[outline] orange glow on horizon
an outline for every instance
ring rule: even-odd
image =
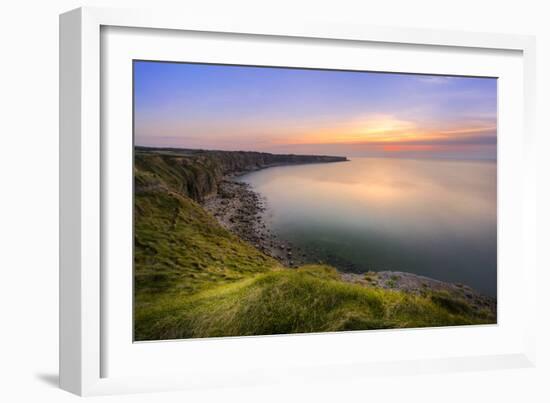
[[[420,144],[418,145],[405,145],[394,144],[390,145],[386,145],[382,146],[383,151],[386,152],[396,152],[417,151],[431,151],[436,149],[438,147],[431,145]]]
[[[396,144],[403,142],[409,143],[449,140],[455,139],[459,135],[469,135],[477,133],[488,133],[496,130],[496,125],[482,125],[465,122],[463,127],[452,127],[440,128],[422,127],[418,123],[389,116],[382,116],[348,123],[312,132],[306,132],[301,135],[278,139],[275,143],[292,145],[307,144],[358,144],[371,145]]]

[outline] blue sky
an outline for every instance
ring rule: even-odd
[[[352,156],[428,157],[470,159],[496,159],[497,93],[497,79],[383,73],[296,69],[136,61],[134,65],[134,97],[135,141],[137,145],[168,147],[243,150],[307,154],[334,154]]]

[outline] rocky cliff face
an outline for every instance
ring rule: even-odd
[[[183,193],[197,202],[202,202],[207,197],[217,192],[218,185],[224,176],[241,174],[247,172],[280,165],[337,162],[347,161],[347,157],[307,155],[279,154],[239,151],[220,151],[177,149],[159,149],[140,147],[136,147],[134,163],[135,189],[137,193],[153,189],[165,189]]]

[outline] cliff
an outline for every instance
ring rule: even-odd
[[[309,155],[277,154],[243,151],[220,151],[185,149],[136,147],[134,161],[135,189],[137,193],[157,187],[169,185],[178,189],[187,196],[196,201],[201,202],[209,195],[216,193],[219,183],[224,176],[240,174],[247,172],[280,165],[321,163],[340,162],[347,161],[347,157]]]
[[[366,273],[362,275],[342,273],[324,264],[304,265],[294,268],[288,268],[255,246],[221,226],[219,221],[197,201],[216,191],[224,175],[286,163],[331,162],[337,157],[287,156],[257,153],[233,153],[212,151],[137,149],[135,157],[134,240],[134,334],[136,340],[159,340],[200,337],[215,337],[397,328],[496,323],[496,312],[482,300],[472,298],[471,290],[404,273]]]

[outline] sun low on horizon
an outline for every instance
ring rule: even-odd
[[[351,157],[396,157],[474,159],[495,160],[497,140],[497,78],[443,76],[353,71],[162,62],[134,61],[134,128],[135,144],[141,146],[257,151],[277,153],[344,155]]]

